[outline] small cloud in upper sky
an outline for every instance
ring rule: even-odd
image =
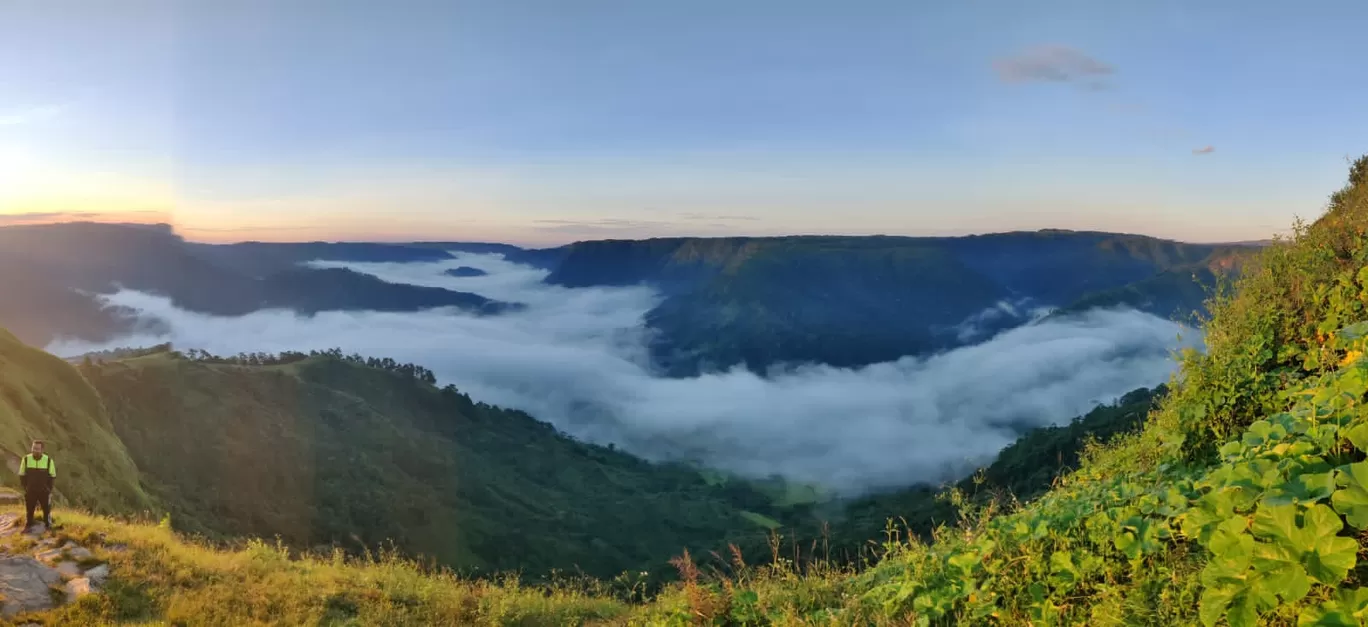
[[[0,110],[0,126],[22,125],[54,118],[62,111],[63,107],[59,105],[45,105],[13,110]]]
[[[995,61],[994,66],[1000,78],[1008,82],[1042,82],[1077,83],[1089,89],[1101,89],[1108,86],[1104,79],[1115,72],[1113,67],[1076,49],[1060,45],[1042,45],[1027,49],[1013,56]]]
[[[1203,147],[1194,149],[1192,151],[1193,154],[1200,155],[1213,153],[1215,149],[1213,145],[1208,145]]]

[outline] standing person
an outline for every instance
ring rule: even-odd
[[[19,474],[25,493],[26,511],[27,513],[25,531],[33,526],[36,506],[41,504],[45,526],[51,528],[50,499],[56,476],[55,463],[53,459],[44,453],[44,442],[36,439],[32,444],[30,454],[24,456],[21,461]]]

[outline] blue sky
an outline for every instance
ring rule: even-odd
[[[0,64],[0,214],[13,221],[90,212],[170,220],[194,239],[478,239],[542,245],[605,237],[807,233],[949,234],[1039,228],[1105,229],[1200,241],[1262,238],[1319,213],[1326,196],[1343,181],[1347,158],[1368,151],[1359,42],[1368,7],[1362,2],[956,2],[709,0],[413,2],[101,2],[7,0],[0,3],[0,58],[23,61]]]

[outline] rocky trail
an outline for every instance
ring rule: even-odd
[[[25,532],[23,528],[23,513],[0,513],[0,622],[9,622],[28,613],[45,611],[98,592],[108,579],[109,567],[88,549],[60,535],[60,526],[53,532],[40,523]],[[116,546],[104,550],[119,550]],[[34,626],[39,623],[22,623]]]

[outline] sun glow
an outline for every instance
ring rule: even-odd
[[[166,213],[173,207],[173,186],[163,181],[102,169],[64,166],[22,145],[0,144],[0,216],[11,217],[10,223],[23,221],[20,217],[31,213],[36,218],[62,215],[100,217],[117,216],[147,212]]]

